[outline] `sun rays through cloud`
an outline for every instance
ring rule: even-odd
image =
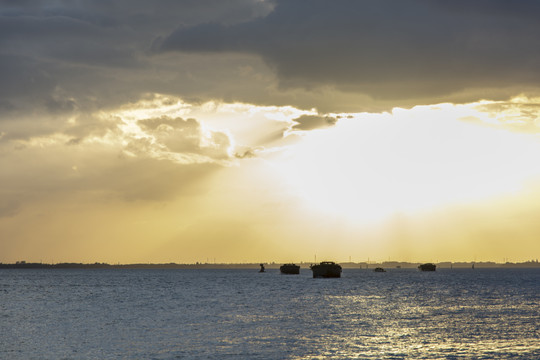
[[[109,3],[79,2],[3,2],[0,6],[0,215],[1,262],[50,258],[81,261],[197,261],[211,249],[219,249],[224,261],[254,261],[261,254],[272,254],[276,261],[302,259],[316,251],[337,258],[368,252],[379,257],[450,256],[450,260],[483,248],[487,258],[513,256],[522,260],[540,251],[540,231],[534,220],[540,195],[540,149],[539,22],[540,6],[534,1],[493,0],[488,7],[481,1],[399,1],[247,0],[144,3],[139,1],[115,0]]]

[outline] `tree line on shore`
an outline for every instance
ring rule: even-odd
[[[41,263],[21,261],[13,263],[0,263],[0,269],[229,269],[241,269],[258,268],[261,262],[252,263],[193,263],[189,264],[175,263],[146,263],[124,264],[110,264],[102,262],[88,263],[73,263],[69,262],[53,263]],[[490,262],[436,262],[437,268],[471,268],[474,263],[474,268],[512,268],[516,267],[529,268],[533,268],[540,267],[540,264],[537,259],[523,262],[506,262],[502,263]],[[340,263],[343,268],[351,268],[372,269],[376,267],[393,268],[416,268],[421,263],[411,262],[385,261],[383,262],[344,262]],[[278,269],[281,263],[272,262],[268,263],[263,262],[268,269]],[[304,262],[300,262],[299,266],[309,268],[310,263]]]

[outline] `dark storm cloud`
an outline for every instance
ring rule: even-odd
[[[535,1],[492,0],[414,1],[392,0],[361,1],[351,0],[332,1],[320,0],[280,0],[272,13],[263,18],[229,26],[217,23],[203,24],[191,27],[181,27],[163,41],[162,49],[198,52],[245,52],[259,55],[276,70],[282,87],[290,88],[299,87],[308,89],[322,85],[334,85],[343,90],[361,92],[380,99],[431,98],[445,96],[465,89],[516,86],[538,86],[540,77],[540,3]]]
[[[0,1],[0,132],[5,134],[2,139],[25,139],[57,132],[72,134],[78,139],[109,128],[109,124],[98,122],[93,114],[117,108],[127,103],[135,103],[148,93],[171,94],[192,103],[212,100],[235,101],[266,105],[291,105],[305,109],[318,108],[321,112],[378,111],[403,106],[444,101],[472,101],[482,98],[505,100],[508,96],[527,91],[536,94],[540,78],[540,3],[531,1],[484,0],[476,1],[398,1],[300,0],[274,1],[246,0],[166,0],[150,2],[139,0],[95,1]]]
[[[136,102],[144,93],[162,92],[188,97],[194,93],[189,88],[200,88],[202,80],[194,78],[193,74],[202,73],[201,68],[181,62],[177,57],[170,59],[157,59],[151,51],[152,43],[171,32],[179,26],[192,26],[200,23],[215,22],[230,25],[267,14],[272,8],[272,3],[255,0],[211,0],[207,1],[185,0],[178,1],[166,0],[150,2],[144,1],[119,0],[115,1],[85,1],[81,2],[51,1],[0,1],[0,131],[7,133],[3,140],[17,138],[24,139],[63,128],[67,119],[75,117],[84,121],[92,121],[92,113],[117,107],[128,102]],[[96,127],[78,123],[78,130]],[[185,80],[189,75],[194,79],[191,83]],[[30,126],[31,121],[37,125]]]
[[[0,96],[5,102],[5,107],[13,108],[15,102],[22,97],[32,98],[44,94],[49,93],[55,88],[55,80],[50,77],[48,73],[37,67],[36,61],[26,57],[8,54],[0,54],[0,68],[2,79],[2,86],[0,86]]]

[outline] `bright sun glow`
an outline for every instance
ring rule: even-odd
[[[470,108],[444,104],[433,107],[416,107],[410,110],[395,109],[392,114],[357,114],[352,118],[342,119],[336,127],[330,130],[311,132],[293,153],[276,166],[310,206],[320,211],[360,222],[368,222],[394,213],[423,211],[437,206],[468,202],[494,196],[517,191],[526,179],[540,172],[536,156],[540,149],[538,142],[532,135],[525,135],[456,120],[465,116],[482,116]]]
[[[508,123],[509,110],[493,113],[499,104],[492,102],[481,102],[463,105],[441,104],[430,106],[417,106],[411,109],[395,108],[392,113],[376,114],[329,114],[341,118],[335,127],[307,132],[296,132],[304,140],[288,147],[289,151],[282,152],[283,148],[268,146],[261,149],[271,156],[273,166],[290,185],[294,194],[301,197],[309,208],[360,223],[373,221],[395,213],[414,213],[440,206],[471,202],[499,195],[518,191],[525,181],[540,171],[535,155],[539,153],[540,145],[535,135],[509,131],[497,125]],[[238,103],[232,104],[209,102],[198,105],[187,104],[179,99],[156,94],[145,100],[125,107],[115,115],[123,119],[122,131],[136,138],[149,138],[137,125],[138,119],[168,117],[197,118],[201,123],[201,129],[209,134],[216,128],[226,132],[232,144],[254,146],[268,137],[268,131],[282,131],[301,115],[317,115],[312,111],[303,111],[291,107],[259,106]],[[514,99],[511,104],[521,104],[520,99]]]

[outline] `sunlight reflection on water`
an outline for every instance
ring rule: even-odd
[[[342,279],[313,279],[308,269],[302,269],[300,276],[281,276],[276,269],[262,275],[253,270],[19,270],[2,271],[0,280],[0,358],[19,359],[55,359],[59,358],[94,359],[141,358],[170,359],[435,359],[502,358],[529,359],[540,358],[539,337],[540,322],[539,303],[540,271],[528,269],[498,270],[442,270],[429,274],[407,269],[391,269],[384,275],[358,269],[345,269]]]

